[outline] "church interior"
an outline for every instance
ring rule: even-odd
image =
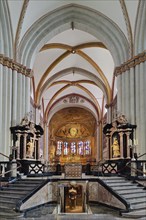
[[[0,152],[0,220],[15,219],[51,219],[55,220],[90,219],[128,219],[146,219],[146,119],[145,115],[146,101],[146,0],[92,0],[88,1],[80,0],[0,0],[0,7]]]

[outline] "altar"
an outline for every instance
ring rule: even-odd
[[[82,176],[82,165],[78,163],[68,163],[64,165],[64,168],[65,178],[81,178]]]

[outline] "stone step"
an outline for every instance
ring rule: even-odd
[[[127,199],[134,198],[132,199],[136,198],[140,198],[145,197],[146,199],[146,195],[143,193],[138,193],[134,192],[136,193],[126,194],[122,195],[124,194],[119,194],[121,195],[126,199]]]
[[[120,183],[109,183],[107,184],[111,187],[122,187],[120,188],[127,187],[141,187],[139,186],[138,186],[129,182],[123,182],[122,184]]]
[[[1,205],[0,208],[0,213],[11,213],[11,216],[16,213],[15,210],[15,209],[7,207],[6,207],[5,203],[4,205]]]
[[[16,212],[15,209],[9,208],[7,208],[3,206],[4,207],[0,207],[0,214],[4,214],[4,213],[8,215],[12,216],[15,215],[13,216],[17,215],[20,215],[20,212]]]
[[[132,188],[121,187],[123,188],[114,187],[116,188],[112,187],[112,189],[113,189],[119,193],[119,194],[123,193],[122,194],[126,193],[124,194],[135,193],[137,192],[138,193],[143,193],[144,189],[143,191],[143,188],[131,187]]]
[[[11,184],[7,187],[31,187],[32,188],[37,186],[39,184],[36,184],[32,183],[34,184],[29,183],[31,184],[25,183],[14,183],[12,184]]]
[[[3,200],[4,201],[0,201],[0,207],[3,208],[1,207],[8,208],[12,208],[12,209],[16,207],[16,202],[14,201],[9,201],[11,200],[7,201]]]
[[[14,195],[15,197],[16,194],[20,196],[22,196],[30,192],[30,190],[26,191],[28,190],[23,191],[21,190],[22,191],[18,190],[20,191],[8,190],[1,190],[0,193],[0,198],[2,194],[3,195],[9,195],[13,196]]]
[[[15,194],[11,195],[13,194],[4,194],[0,195],[0,201],[1,199],[1,198],[6,199],[19,199],[23,197],[22,195],[18,195],[17,193]]]
[[[44,181],[40,180],[35,180],[31,179],[33,180],[29,179],[31,180],[26,179],[23,179],[19,180],[15,183],[19,183],[22,184],[20,183],[27,184],[40,184]]]
[[[125,178],[121,177],[114,176],[112,177],[113,176],[109,177],[104,177],[106,176],[102,177],[102,176],[98,178],[104,181],[106,181],[110,180],[111,181],[112,180],[117,181],[124,180],[125,182]]]
[[[137,219],[141,218],[146,217],[146,209],[142,209],[140,210],[133,211],[126,213],[121,213],[122,216],[128,218],[133,219]]]
[[[2,196],[0,198],[0,204],[2,202],[9,203],[10,202],[15,203],[20,200],[20,198],[10,197],[12,198],[8,197],[10,198]]]
[[[8,213],[2,212],[0,212],[0,220],[6,220],[11,219],[9,220],[15,219],[15,220],[20,218],[20,220],[22,216],[23,218],[23,214],[21,213],[15,213],[17,212],[13,213],[10,213],[6,212]]]
[[[24,186],[26,187],[21,186],[17,187],[18,186],[12,186],[12,185],[8,187],[5,187],[2,189],[7,190],[21,191],[30,191],[35,187],[30,187]]]
[[[108,184],[118,184],[125,183],[125,180],[123,179],[119,180],[105,180],[104,182]]]
[[[26,178],[21,178],[23,179],[18,179],[17,182],[31,182],[38,183],[45,180],[41,179],[38,179],[34,178],[36,179]]]
[[[117,186],[114,186],[111,188],[117,191],[128,190],[143,190],[143,187],[135,186],[131,186],[129,187],[125,186],[121,187]]]
[[[146,197],[141,197],[143,198],[132,198],[126,200],[131,204],[145,203],[146,203]]]
[[[146,202],[143,203],[133,204],[131,206],[132,209],[136,210],[141,209],[145,209],[146,211]]]

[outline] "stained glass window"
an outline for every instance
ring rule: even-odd
[[[73,142],[70,143],[70,142],[57,141],[56,155],[59,156],[63,155],[66,156],[71,154],[85,156],[91,155],[91,142],[88,140],[84,141],[83,143],[83,141]]]
[[[57,155],[59,155],[60,156],[62,152],[62,148],[63,142],[62,141],[58,141],[57,144],[56,156]]]
[[[84,155],[84,153],[83,142],[81,141],[79,142],[78,143],[78,154],[80,155]]]
[[[71,144],[71,154],[76,154],[76,144],[77,143],[73,142]]]
[[[91,153],[90,141],[85,141],[84,145],[85,144],[84,146],[85,148],[85,155],[90,155]]]
[[[68,142],[64,142],[64,155],[68,155],[69,151],[68,144]]]

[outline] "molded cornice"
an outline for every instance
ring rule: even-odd
[[[135,65],[139,65],[141,63],[146,61],[146,51],[143,51],[145,52],[139,54],[133,58],[129,60],[120,66],[115,68],[115,76],[117,76],[125,72],[131,68],[137,66]]]
[[[30,68],[29,70],[26,66],[22,66],[24,65],[18,63],[11,59],[7,57],[4,57],[4,55],[0,54],[0,64],[3,64],[1,65],[6,66],[11,69],[17,71],[17,72],[22,74],[28,77],[32,77],[33,76],[33,72]]]

